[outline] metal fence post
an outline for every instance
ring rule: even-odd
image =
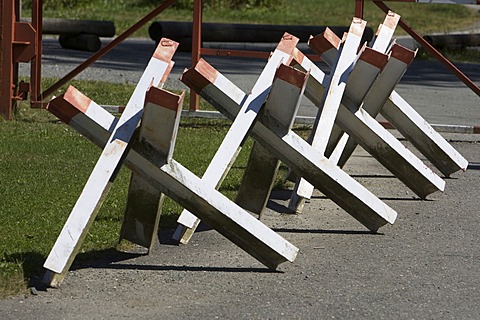
[[[14,72],[12,47],[13,37],[13,28],[15,19],[14,2],[10,0],[0,0],[0,11],[1,15],[0,30],[0,103],[0,114],[6,119],[10,120],[13,116],[12,109],[13,86]]]

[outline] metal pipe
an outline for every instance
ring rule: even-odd
[[[364,0],[356,0],[355,3],[355,17],[362,18],[363,20],[364,12]]]
[[[36,53],[34,57],[31,61],[30,80],[30,101],[31,107],[42,107],[42,96],[40,95],[41,89],[41,82],[42,46],[42,30],[43,10],[41,0],[32,0],[32,26],[35,30],[36,34],[36,46],[35,51]]]
[[[44,19],[42,22],[42,34],[67,34],[71,35],[84,34],[94,34],[100,37],[115,37],[115,26],[112,21],[92,20],[82,20],[60,19]]]
[[[458,49],[462,49],[466,47],[480,46],[480,34],[445,34],[441,35],[425,35],[423,38],[430,44],[436,48]]]
[[[191,60],[192,68],[195,66],[200,59],[202,48],[201,49],[202,37],[202,0],[194,0],[193,21],[193,29],[191,33],[192,56]],[[189,111],[197,111],[199,107],[199,96],[192,90],[190,90],[190,102]]]

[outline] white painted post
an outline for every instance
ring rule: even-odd
[[[356,87],[356,90],[348,90],[352,96],[350,98],[361,103],[366,95],[379,71],[371,66],[378,65],[383,69],[382,60],[384,59],[379,56],[375,57],[375,52],[382,54],[386,52],[391,43],[393,34],[400,19],[399,15],[390,11],[387,15],[383,23],[379,26],[374,39],[372,49],[368,48],[371,52],[369,59],[370,64],[365,63],[366,69],[358,69],[358,76],[364,78],[360,81],[365,85],[361,89]],[[316,46],[315,52],[321,55],[322,60],[329,61],[328,65],[334,65],[333,62],[337,54],[339,38],[328,29],[324,32],[324,37],[317,37],[317,44],[311,44]],[[348,135],[335,124],[325,154],[328,157],[334,162],[338,162],[342,153],[342,148],[346,148]],[[343,143],[337,146],[338,140],[342,140]],[[329,155],[333,152],[335,153],[334,159]],[[368,72],[375,72],[369,76]],[[357,64],[362,62],[358,60]],[[349,76],[353,77],[354,73]]]
[[[389,60],[378,77],[372,85],[369,91],[363,100],[353,100],[354,104],[362,108],[369,114],[373,116],[378,114],[380,110],[387,100],[390,94],[394,89],[409,66],[417,53],[396,44],[394,44],[391,50]],[[339,167],[343,167],[354,151],[357,145],[356,141],[351,136],[344,148],[343,152],[338,162]],[[351,96],[354,94],[355,90],[350,90]],[[351,110],[352,112],[356,112],[356,110]]]
[[[239,152],[239,149],[258,114],[269,93],[275,72],[281,63],[289,63],[291,52],[298,42],[299,39],[288,34],[285,34],[275,50],[251,91],[242,106],[236,118],[202,178],[208,184],[214,187],[218,187],[229,170]],[[188,242],[200,221],[194,214],[184,209],[177,221],[179,224],[173,236],[174,239],[184,244]]]
[[[176,111],[182,108],[184,93],[180,97],[154,87],[147,92],[146,101],[138,138],[131,147],[148,159],[154,159],[160,163],[168,162],[172,157],[181,113]],[[164,196],[161,192],[146,181],[138,174],[132,173],[123,223],[120,234],[120,241],[124,239],[147,248],[150,252],[157,240],[158,227]],[[158,102],[163,105],[171,108],[159,108]]]
[[[393,92],[390,96],[388,101],[385,103],[380,112],[384,118],[394,125],[397,130],[409,141],[443,174],[447,177],[460,170],[466,171],[468,166],[468,161],[449,143],[404,99],[396,92]]]
[[[354,18],[351,25],[343,45],[339,51],[338,59],[333,67],[329,80],[325,85],[325,90],[321,101],[318,106],[319,110],[317,114],[312,132],[308,142],[323,155],[326,149],[342,98],[349,75],[354,65],[357,56],[357,52],[367,22],[358,18]],[[299,213],[303,210],[305,198],[310,198],[313,192],[313,186],[304,179],[300,177],[295,186],[289,204],[289,208]],[[321,130],[316,129],[321,128]]]
[[[373,41],[372,49],[382,53],[386,53],[390,45],[396,28],[400,19],[400,15],[397,14],[391,11],[389,11],[383,23],[379,27]]]
[[[292,262],[298,253],[298,249],[220,193],[207,185],[207,184],[170,157],[173,146],[173,140],[163,137],[152,144],[161,147],[160,153],[145,154],[145,148],[141,149],[134,147],[126,154],[125,164],[128,168],[141,177],[148,183],[186,208],[198,210],[198,215],[212,227],[269,268],[274,269],[281,263],[288,261]],[[73,114],[75,119],[81,113],[90,120],[77,123],[88,123],[88,127],[76,126],[76,130],[90,132],[89,136],[97,145],[101,146],[108,143],[107,125],[99,123],[95,126],[98,114],[94,113],[83,113],[85,109],[75,104],[78,100],[67,101],[62,95],[49,103],[54,107],[49,110],[60,110],[60,105],[66,114]],[[178,119],[181,109],[181,104],[178,99],[173,101],[153,94],[154,101],[152,108],[159,106],[172,110],[177,107],[175,116],[171,115],[170,120],[178,124]],[[160,89],[160,93],[176,96]],[[58,286],[61,282],[56,282],[52,284]],[[92,101],[89,106],[95,105]],[[138,150],[143,150],[141,155]]]
[[[251,132],[253,138],[267,148],[277,157],[292,168],[295,172],[304,177],[317,188],[369,229],[375,231],[385,224],[394,222],[397,214],[383,202],[339,168],[333,164],[303,139],[290,130],[285,135],[279,136],[274,132],[275,128],[282,127],[275,118],[265,115],[256,122]],[[205,61],[201,59],[195,67],[184,72],[181,80],[208,101],[228,118],[234,119],[246,94],[223,76]]]
[[[132,172],[128,193],[126,207],[124,213],[124,218],[119,237],[119,242],[124,239],[141,246],[147,248],[148,252],[151,252],[157,239],[157,234],[163,200],[164,197],[162,193],[148,183],[141,177]],[[165,72],[158,87],[163,88],[165,82],[175,62],[170,61],[170,66]],[[149,137],[140,137],[140,139],[152,138],[154,133],[152,124],[150,131],[146,132],[152,135]],[[163,137],[167,132],[155,132],[159,137]],[[149,122],[149,117],[145,117],[142,121],[142,127],[145,120]],[[166,38],[160,41],[168,41]],[[167,128],[162,129],[167,130]]]
[[[267,148],[255,141],[253,145],[240,187],[237,194],[236,201],[241,207],[253,213],[257,214],[261,217],[269,198],[277,173],[280,162]],[[278,120],[285,127],[281,128],[277,128],[278,134],[287,133],[293,125],[304,91],[308,77],[308,73],[304,73],[286,65],[281,65],[277,71],[271,91],[262,113],[268,114]]]
[[[165,40],[160,42],[127,105],[124,112],[115,127],[104,149],[70,215],[44,265],[45,268],[51,271],[49,282],[53,284],[56,282],[60,283],[66,274],[88,231],[106,195],[118,169],[122,161],[130,139],[140,120],[143,108],[146,89],[152,86],[157,86],[161,81],[165,73],[171,66],[171,60],[178,44],[172,41]]]
[[[108,139],[116,126],[118,119],[75,88],[70,85],[63,94],[53,100],[47,105],[46,109],[65,123],[77,131],[93,143],[102,148],[105,146]],[[103,141],[99,145],[97,141]]]

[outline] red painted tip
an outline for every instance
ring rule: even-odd
[[[216,69],[203,59],[200,59],[194,67],[185,71],[181,77],[181,81],[185,84],[191,89],[198,93],[199,93],[208,85],[214,83],[219,73]]]
[[[47,110],[56,116],[62,121],[67,124],[79,113],[85,113],[91,103],[91,99],[89,98],[72,86],[70,86],[65,93],[59,97],[54,99],[49,102],[46,108]]]
[[[383,25],[391,29],[395,29],[397,26],[400,19],[400,15],[396,14],[395,12],[389,11],[383,23]]]
[[[369,47],[364,47],[363,51],[360,56],[359,59],[368,63],[369,64],[381,69],[387,64],[388,59],[388,55],[384,54]]]
[[[391,52],[391,57],[403,62],[408,65],[413,61],[416,55],[416,51],[413,51],[396,43],[392,45]]]
[[[300,39],[288,33],[284,33],[281,40],[275,49],[279,50],[288,54],[292,54],[297,45]]]
[[[362,36],[367,23],[366,21],[360,18],[356,17],[354,17],[352,21],[352,23],[349,30],[349,33],[353,34],[360,37]]]
[[[168,62],[172,60],[174,54],[178,47],[179,43],[172,40],[166,38],[162,38],[159,43],[153,55],[153,57],[159,60]]]
[[[145,103],[151,103],[159,106],[176,112],[181,112],[182,106],[184,96],[184,92],[180,95],[175,94],[166,90],[155,87],[150,87],[146,94]]]
[[[325,52],[331,49],[337,50],[340,46],[341,40],[331,29],[327,28],[324,32],[314,37],[311,37],[308,42],[309,47],[313,50],[316,54],[321,55]]]
[[[291,67],[281,64],[277,70],[275,76],[275,78],[280,79],[295,86],[299,88],[302,88],[308,77],[307,73],[301,71]]]

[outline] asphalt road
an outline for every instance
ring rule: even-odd
[[[0,301],[1,319],[125,319],[180,319],[328,319],[480,319],[480,244],[478,233],[480,223],[478,194],[480,190],[480,138],[476,135],[443,134],[470,162],[469,169],[446,179],[446,190],[432,195],[425,201],[420,200],[408,189],[365,152],[358,150],[346,167],[347,172],[399,213],[395,224],[381,228],[379,234],[372,234],[344,211],[317,191],[306,207],[303,215],[284,214],[288,192],[276,192],[270,201],[264,222],[301,249],[294,263],[281,265],[278,272],[271,272],[213,230],[198,232],[187,246],[176,246],[169,240],[173,230],[162,230],[159,247],[150,256],[138,256],[105,251],[104,259],[76,262],[61,289],[49,289],[36,295],[14,297]],[[479,98],[436,63],[420,61],[414,63],[398,87],[398,91],[431,122],[439,123],[479,125]],[[80,77],[135,82],[154,45],[136,40],[122,48],[121,57],[107,57]],[[211,63],[246,91],[261,70],[262,60],[214,58]],[[84,53],[73,52],[60,56],[50,55],[47,50],[44,60],[44,72],[60,76]],[[179,54],[175,58],[177,64],[168,86],[180,86],[175,79],[189,63],[188,55]],[[480,65],[461,65],[461,68],[479,84],[480,78]],[[306,113],[312,111],[306,107],[302,111]]]

